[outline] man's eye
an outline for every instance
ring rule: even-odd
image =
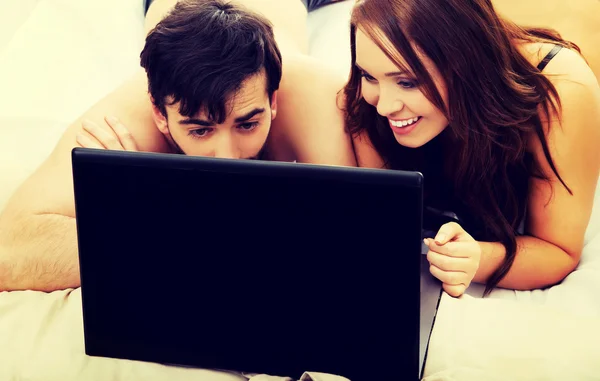
[[[190,130],[188,134],[194,137],[204,137],[210,133],[211,129],[207,128],[202,128],[200,129]]]
[[[239,125],[238,128],[239,128],[244,131],[251,131],[257,127],[258,126],[258,122],[247,122],[249,123],[244,123]]]

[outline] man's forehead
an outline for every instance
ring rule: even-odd
[[[255,109],[260,108],[264,108],[269,101],[266,76],[264,70],[243,81],[239,89],[232,94],[228,96],[225,105],[226,115],[226,119],[235,118],[245,115]],[[205,104],[192,118],[210,120],[208,109]],[[178,111],[180,106],[180,102],[172,103],[172,97],[169,101],[173,109]]]
[[[231,97],[225,104],[226,116],[226,120],[233,119],[246,115],[256,109],[264,109],[267,101],[268,103],[268,94],[263,89],[263,92],[245,93],[239,93]],[[206,107],[204,107],[193,117],[200,119],[210,120]]]
[[[228,105],[234,109],[246,106],[248,103],[257,102],[264,102],[265,98],[268,100],[267,82],[266,76],[264,70],[250,77],[243,81],[240,87],[237,91],[230,95],[227,101]]]

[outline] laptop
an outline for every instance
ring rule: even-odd
[[[442,287],[430,276],[421,241],[423,179],[420,173],[291,163],[193,157],[178,155],[74,148],[72,158],[81,279],[85,348],[86,355],[136,360],[256,374],[280,375],[297,379],[306,371],[335,374],[353,381],[383,379],[418,380],[422,375],[426,351]]]

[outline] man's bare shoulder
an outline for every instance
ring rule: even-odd
[[[70,127],[75,135],[85,133],[81,125],[84,120],[88,120],[100,126],[108,128],[104,118],[110,116],[118,118],[127,128],[133,137],[140,151],[155,152],[169,152],[171,148],[156,127],[152,117],[152,105],[147,90],[147,81],[144,72],[139,72],[130,80],[126,82],[95,105],[84,114]],[[75,141],[70,138],[69,142],[75,145]]]
[[[85,119],[100,125],[107,123],[103,120],[107,116],[114,116],[120,119],[130,130],[139,150],[155,152],[169,152],[169,146],[162,135],[155,126],[152,117],[152,107],[146,89],[146,82],[143,76],[136,76],[109,94],[93,106],[68,127],[51,154],[31,176],[20,186],[7,205],[5,217],[19,213],[40,214],[47,213],[73,217],[74,211],[72,187],[71,154],[72,149],[78,146],[77,135],[85,133],[82,124]],[[46,190],[42,194],[38,191],[42,188]]]

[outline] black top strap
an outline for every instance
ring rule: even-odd
[[[543,70],[552,58],[554,58],[556,55],[563,47],[562,45],[555,45],[552,50],[548,53],[538,65],[537,67],[539,71],[543,71]]]

